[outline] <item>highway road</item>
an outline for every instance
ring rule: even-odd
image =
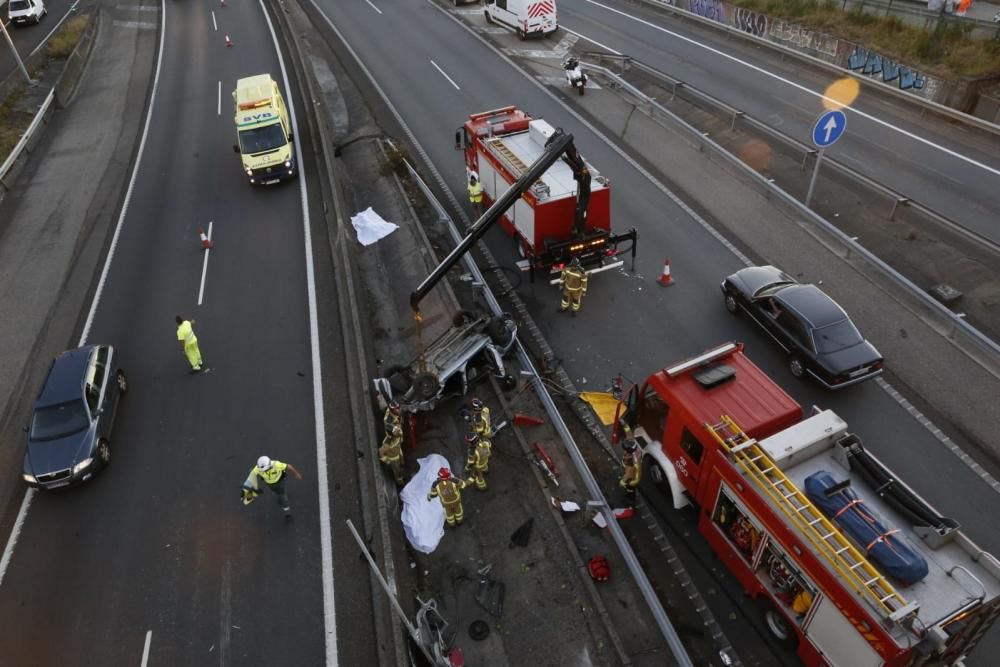
[[[810,384],[796,384],[787,373],[784,359],[763,336],[725,312],[717,289],[720,279],[742,266],[736,257],[694,221],[617,152],[571,114],[555,96],[524,75],[441,8],[429,3],[338,3],[316,0],[402,117],[429,160],[458,201],[464,201],[464,165],[453,147],[453,135],[466,113],[515,104],[573,133],[581,153],[615,184],[614,217],[620,226],[636,225],[641,238],[637,277],[605,275],[592,281],[583,321],[556,315],[557,293],[545,284],[521,284],[519,293],[574,380],[603,387],[618,371],[636,381],[665,364],[701,351],[722,340],[735,339],[746,341],[750,355],[804,405],[816,404],[836,410],[862,438],[867,446],[946,514],[957,518],[972,538],[992,553],[1000,553],[1000,536],[995,532],[989,509],[1000,506],[997,495],[873,382],[831,395]],[[674,273],[685,278],[668,291],[647,287],[662,268],[662,248],[670,247]],[[489,238],[498,260],[513,265],[513,245],[498,232]],[[980,656],[1000,649],[1000,631],[993,629],[980,649]],[[898,147],[900,154],[914,149],[909,144]],[[385,35],[393,35],[392,45],[386,46]]]
[[[114,463],[94,481],[69,493],[35,494],[4,578],[0,598],[0,643],[6,665],[141,664],[193,665],[206,664],[321,664],[337,655],[343,664],[376,664],[368,572],[343,524],[348,517],[360,525],[352,424],[345,403],[344,375],[328,252],[316,254],[317,289],[312,291],[306,231],[319,189],[312,178],[312,153],[303,152],[301,179],[265,190],[251,189],[231,148],[234,136],[230,93],[237,78],[269,71],[290,91],[260,3],[233,3],[221,13],[210,3],[164,3],[162,64],[151,102],[151,118],[108,274],[85,339],[117,345],[130,386],[113,436]],[[305,479],[289,481],[294,521],[286,521],[270,492],[245,509],[239,502],[239,485],[262,453],[295,464]],[[192,375],[175,338],[174,315],[194,318],[207,369]],[[200,248],[198,228],[211,229],[216,248],[207,256]],[[298,139],[309,147],[308,125],[301,122]],[[131,27],[106,25],[108,39]],[[349,619],[348,631],[338,633],[337,616]],[[322,220],[311,230],[324,245]],[[227,50],[222,33],[232,34],[236,46]],[[335,516],[332,553],[328,507]],[[333,582],[334,563],[341,578]]]
[[[811,128],[824,109],[820,96],[835,79],[828,72],[802,67],[792,59],[783,60],[771,49],[757,48],[739,39],[725,39],[722,33],[677,19],[646,4],[613,0],[564,0],[559,3],[559,25],[614,50],[633,57],[698,88],[810,146]],[[959,125],[921,116],[921,107],[885,96],[874,96],[864,89],[848,110],[848,131],[827,153],[864,174],[997,242],[1000,237],[1000,139]],[[582,48],[601,50],[592,44],[583,43]]]

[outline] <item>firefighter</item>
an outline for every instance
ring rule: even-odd
[[[572,307],[571,314],[574,318],[581,307],[582,299],[587,290],[588,276],[581,266],[579,258],[574,257],[570,264],[562,270],[559,280],[563,291],[559,312],[564,312]]]
[[[444,510],[447,525],[454,528],[464,520],[464,512],[461,500],[461,490],[467,487],[468,482],[457,478],[453,478],[448,468],[441,468],[438,472],[438,477],[427,496],[428,501],[438,497]]]
[[[384,425],[384,433],[387,435],[391,434],[397,427],[402,429],[402,423],[401,410],[400,406],[396,400],[391,400],[385,410],[383,419]]]
[[[193,327],[195,320],[188,320],[177,314],[175,318],[177,325],[176,335],[181,347],[191,367],[191,372],[196,373],[202,371],[202,359],[197,337],[194,332]]]
[[[465,437],[467,452],[466,472],[471,474],[471,478],[478,490],[485,491],[487,487],[485,475],[488,471],[491,452],[491,443],[487,437],[478,435],[471,431]]]
[[[476,173],[470,174],[469,184],[467,188],[470,202],[475,219],[477,220],[482,216],[483,210],[483,189]]]
[[[623,453],[621,461],[624,470],[620,481],[620,485],[626,492],[630,498],[634,498],[636,489],[639,484],[641,476],[641,453],[634,439],[630,437],[623,441]]]
[[[378,451],[380,461],[388,467],[392,473],[397,486],[402,486],[405,482],[403,470],[404,466],[404,460],[402,447],[403,435],[403,431],[399,424],[396,424],[391,431],[387,432]]]
[[[483,401],[477,398],[471,399],[472,415],[472,427],[477,435],[488,438],[492,436],[492,431],[490,413],[489,408],[484,405]]]

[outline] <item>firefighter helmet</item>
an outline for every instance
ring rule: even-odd
[[[471,406],[473,410],[480,411],[484,408],[484,404],[482,400],[478,398],[473,398],[471,401]]]
[[[576,268],[580,268],[581,264],[579,257],[573,257],[572,261],[570,262],[570,266]]]
[[[398,415],[400,412],[400,407],[399,403],[395,400],[391,400],[388,405],[388,409],[394,414]]]
[[[441,467],[438,472],[438,478],[444,480],[450,479],[451,475],[450,470],[447,468]]]
[[[627,452],[633,452],[638,447],[636,442],[633,438],[629,438],[623,441],[623,449]]]

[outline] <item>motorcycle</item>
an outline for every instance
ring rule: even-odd
[[[570,86],[577,89],[580,95],[583,95],[585,90],[588,79],[586,73],[581,70],[577,59],[571,57],[564,62],[563,66],[567,80]]]

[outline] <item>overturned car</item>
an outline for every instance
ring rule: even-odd
[[[464,395],[472,383],[484,377],[487,369],[506,386],[513,386],[516,379],[505,370],[503,358],[512,348],[517,336],[517,325],[509,313],[493,316],[461,311],[456,316],[452,327],[427,346],[426,351],[406,366],[395,366],[388,368],[384,376],[374,380],[379,408],[383,411],[391,400],[397,401],[404,410],[411,412],[433,410],[439,400],[447,397]]]

